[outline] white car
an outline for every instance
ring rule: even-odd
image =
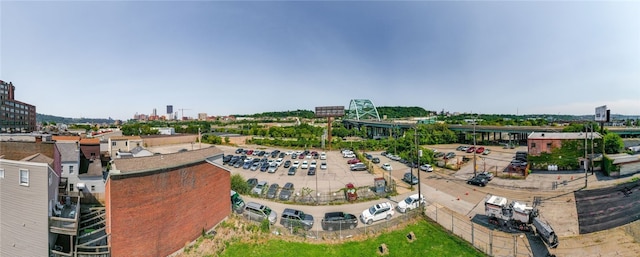
[[[292,167],[298,168],[300,164],[299,161],[297,161],[297,160],[293,162]]]
[[[275,163],[279,166],[281,166],[281,165],[283,162],[283,158],[280,158],[276,159]]]
[[[311,168],[316,168],[317,167],[317,163],[315,160],[311,162],[310,167]]]
[[[357,156],[353,153],[346,153],[348,154],[344,154],[343,157],[344,158],[354,158]]]
[[[300,169],[307,169],[309,166],[308,161],[304,160],[306,161],[303,161],[300,167],[302,168]]]
[[[252,190],[252,192],[253,194],[262,195],[263,193],[268,187],[269,186],[267,182],[265,181],[260,181]]]
[[[292,155],[294,152],[291,150],[290,150],[286,152],[286,155]]]
[[[428,172],[433,172],[434,169],[433,168],[430,164],[425,164],[420,166],[420,170]]]
[[[327,169],[327,165],[326,162],[322,162],[320,166],[321,171],[322,170],[326,170]]]
[[[320,159],[322,160],[326,160],[326,153],[324,152],[323,151],[320,155]]]
[[[380,203],[372,206],[368,209],[364,210],[360,216],[362,222],[369,225],[376,221],[387,219],[387,220],[391,219],[395,212],[394,211],[392,205],[388,202],[383,202],[385,203]]]
[[[417,209],[420,205],[425,203],[424,196],[422,195],[421,194],[418,198],[418,194],[414,194],[407,197],[407,198],[402,201],[398,203],[397,208],[399,212],[404,213],[408,210]]]
[[[381,166],[382,168],[383,169],[387,171],[392,171],[393,168],[392,168],[391,164],[387,163],[385,163]]]

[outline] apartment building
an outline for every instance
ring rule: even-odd
[[[26,133],[36,131],[36,106],[22,102],[15,99],[15,87],[11,82],[7,82],[0,80],[0,133]]]

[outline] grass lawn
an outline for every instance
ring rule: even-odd
[[[220,255],[232,257],[258,256],[262,257],[275,256],[294,256],[298,257],[305,256],[378,256],[378,246],[385,242],[389,250],[389,256],[472,256],[486,256],[461,239],[450,235],[437,225],[421,220],[400,230],[392,231],[364,241],[353,241],[340,244],[323,244],[292,242],[281,240],[271,240],[259,243],[233,243]],[[412,230],[417,237],[412,243],[407,240],[406,235]]]

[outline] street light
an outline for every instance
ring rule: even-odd
[[[476,158],[476,120],[474,117],[473,130],[473,142],[474,146],[473,157],[474,177],[477,175]]]

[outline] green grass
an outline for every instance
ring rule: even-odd
[[[320,244],[293,242],[275,239],[262,243],[233,243],[220,255],[231,257],[259,256],[263,257],[274,256],[294,256],[298,257],[307,256],[378,256],[378,248],[382,243],[386,244],[389,250],[389,256],[483,256],[487,256],[478,251],[465,241],[449,234],[437,225],[421,220],[402,229],[382,234],[364,241],[355,241],[338,244]],[[413,242],[409,242],[405,236],[412,230],[417,237]]]

